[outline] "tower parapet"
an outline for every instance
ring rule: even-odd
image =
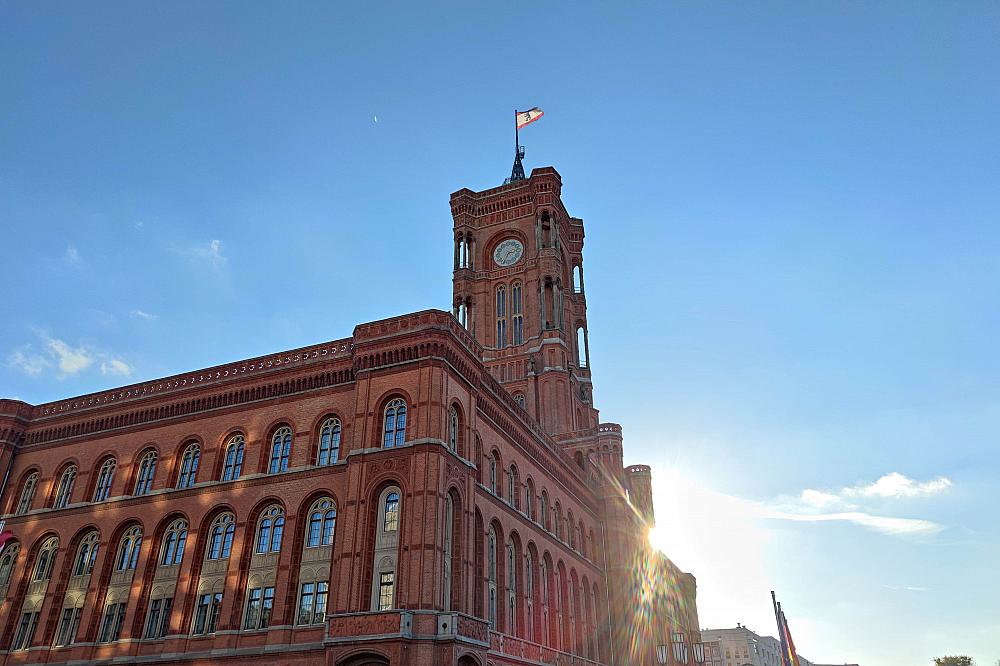
[[[630,502],[651,528],[655,523],[652,495],[651,474],[651,468],[647,465],[632,465],[625,469]]]

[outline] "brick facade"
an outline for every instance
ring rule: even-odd
[[[645,524],[653,519],[648,467],[623,468],[621,427],[600,422],[592,401],[582,274],[583,222],[565,214],[558,172],[537,168],[529,179],[478,193],[463,189],[451,196],[455,233],[454,315],[434,310],[363,324],[345,339],[42,405],[0,400],[0,469],[8,470],[0,506],[12,537],[0,552],[0,657],[4,663],[299,663],[357,666],[372,664],[657,664],[654,647],[682,634],[685,645],[699,641],[694,579],[646,546]]]

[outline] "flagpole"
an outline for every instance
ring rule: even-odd
[[[519,138],[518,131],[517,114],[519,112],[515,109],[515,154],[517,154],[519,147]]]

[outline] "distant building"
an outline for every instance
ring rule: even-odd
[[[718,642],[721,654],[723,666],[781,666],[781,654],[780,641],[774,637],[758,635],[744,626],[738,624],[736,628],[718,629],[702,629],[702,642]],[[814,666],[814,665],[799,654],[800,666]]]

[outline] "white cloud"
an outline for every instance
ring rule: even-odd
[[[818,508],[822,508],[841,503],[841,499],[838,495],[812,489],[803,490],[800,498],[803,504]]]
[[[82,259],[76,247],[72,245],[68,245],[64,253],[63,259],[66,264],[72,267],[78,267],[82,265]]]
[[[73,348],[64,341],[56,339],[47,339],[46,344],[47,348],[55,359],[61,372],[65,375],[70,375],[75,374],[87,368],[94,362],[93,354],[83,347]]]
[[[8,365],[19,369],[26,374],[30,376],[34,376],[39,374],[44,370],[51,365],[47,359],[41,355],[30,353],[30,345],[21,349],[11,352],[8,357]]]
[[[138,318],[146,320],[156,320],[160,316],[146,312],[140,309],[133,309],[130,314],[133,318]]]
[[[132,368],[122,360],[118,359],[111,359],[101,363],[100,369],[103,375],[116,375],[128,377],[132,374]]]
[[[951,487],[952,483],[948,478],[942,477],[924,482],[917,482],[898,472],[892,472],[883,476],[873,483],[844,489],[843,494],[850,497],[872,497],[895,498],[929,496],[941,493]]]
[[[44,332],[35,330],[41,342],[39,350],[29,343],[11,352],[7,359],[9,366],[15,368],[30,376],[37,376],[53,368],[56,377],[60,379],[76,375],[92,367],[97,363],[101,372],[106,375],[129,376],[134,369],[115,354],[86,345],[74,346],[61,339],[51,337]]]

